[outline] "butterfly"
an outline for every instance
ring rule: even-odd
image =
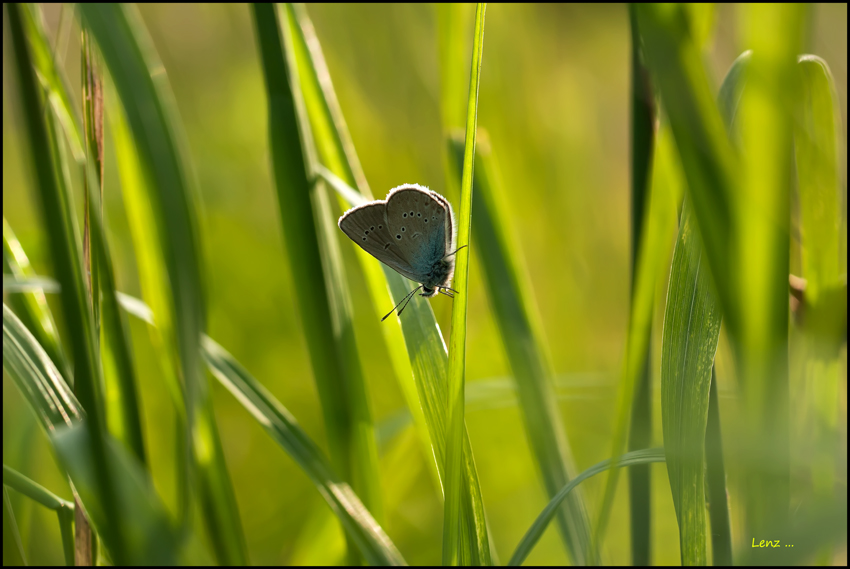
[[[403,298],[382,320],[386,319],[403,303],[399,316],[415,293],[421,289],[423,297],[432,297],[440,293],[450,297],[457,292],[448,286],[453,276],[455,265],[454,254],[467,245],[454,250],[456,235],[454,215],[450,204],[443,196],[417,184],[405,184],[392,189],[385,200],[377,200],[349,209],[339,218],[338,225],[345,234],[365,251],[403,276],[421,284]]]

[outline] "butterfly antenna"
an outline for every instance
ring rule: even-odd
[[[408,296],[408,300],[403,307],[399,310],[398,315],[400,316],[403,311],[407,306],[412,299],[413,298],[413,294],[412,293]],[[415,292],[420,289],[417,288],[417,289],[413,291],[411,292]]]
[[[466,247],[468,247],[468,245],[465,245],[460,247],[451,253],[448,254],[443,257],[443,259],[444,259],[455,254],[462,249]]]
[[[411,298],[414,293],[421,289],[421,286],[414,289],[403,298],[390,312],[381,319],[381,323],[387,318],[403,303],[410,298]],[[400,316],[401,311],[399,311]]]

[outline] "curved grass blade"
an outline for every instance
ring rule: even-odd
[[[841,166],[842,147],[840,114],[835,82],[827,63],[817,56],[805,55],[798,59],[798,70],[801,80],[801,96],[794,126],[794,133],[801,242],[802,273],[806,280],[804,295],[806,305],[802,320],[807,358],[804,381],[805,396],[803,406],[813,418],[806,421],[810,426],[800,437],[812,443],[811,475],[816,495],[823,497],[833,496],[839,466],[831,442],[840,428],[840,413],[836,402],[841,400],[842,366],[841,348],[846,339],[846,234],[841,230],[847,211],[842,209]],[[820,559],[831,559],[831,551],[823,550]]]
[[[743,438],[747,455],[755,459],[743,480],[748,530],[754,535],[761,535],[766,526],[788,518],[790,506],[790,453],[788,341],[789,316],[788,283],[790,251],[790,207],[793,176],[793,114],[798,105],[800,89],[796,64],[807,19],[807,8],[801,4],[749,5],[740,8],[744,26],[743,36],[753,51],[747,74],[747,87],[742,91],[739,113],[742,163],[735,230],[736,238],[727,267],[737,279],[738,321],[729,329],[736,344],[738,370],[746,408],[746,424]],[[712,273],[718,272],[712,263]]]
[[[12,488],[43,506],[56,512],[60,527],[63,544],[63,552],[65,557],[66,565],[73,566],[74,562],[74,540],[72,522],[74,515],[75,506],[74,502],[62,499],[43,487],[4,464],[3,469],[4,501],[16,539],[16,543],[20,551],[22,564],[26,565],[19,533],[15,521],[6,487]],[[5,540],[6,521],[4,517],[4,538]],[[6,554],[4,542],[4,563]]]
[[[4,216],[3,221],[3,248],[4,292],[13,292],[7,285],[5,274],[13,275],[18,283],[24,279],[30,280],[31,287],[18,290],[24,294],[11,294],[8,300],[10,306],[48,354],[56,366],[61,370],[64,377],[70,377],[69,366],[64,353],[53,317],[45,296],[45,292],[54,292],[59,290],[58,282],[46,279],[39,279],[35,282],[31,282],[37,278],[22,247]]]
[[[468,266],[472,208],[473,174],[477,128],[478,96],[482,55],[486,4],[479,3],[476,9],[475,28],[466,125],[466,139],[461,186],[461,201],[457,221],[458,225],[456,246],[467,248],[457,254],[453,284],[458,292],[454,300],[452,310],[452,328],[447,376],[448,406],[445,470],[445,493],[442,558],[444,565],[467,564],[473,553],[473,535],[461,523],[463,504],[463,472],[464,432],[464,396],[466,349],[466,323],[468,300]]]
[[[676,206],[680,203],[684,182],[669,126],[663,122],[656,139],[653,161],[649,209],[644,212],[650,218],[643,222],[643,234],[640,238],[632,288],[628,329],[623,363],[621,368],[617,399],[617,412],[612,445],[612,455],[619,455],[626,447],[630,412],[633,406],[634,394],[638,379],[645,365],[645,357],[648,353],[656,283],[666,266],[669,249],[668,235],[672,234],[675,228]],[[604,537],[620,470],[615,466],[607,476],[601,511],[595,527],[594,541],[598,546]]]
[[[405,565],[404,561],[392,542],[349,486],[338,477],[319,449],[300,427],[294,417],[254,378],[227,352],[210,338],[205,337],[203,344],[203,353],[208,366],[215,376],[260,423],[274,440],[293,458],[310,478],[341,523],[346,532],[353,540],[368,563],[374,565]]]
[[[417,297],[405,309],[404,318],[394,318],[402,327],[386,322],[382,328],[391,359],[409,408],[416,422],[427,455],[432,456],[439,488],[443,489],[445,476],[446,404],[445,377],[447,361],[447,350],[430,305],[427,301]],[[317,174],[325,178],[349,205],[358,205],[351,198],[358,195],[371,197],[338,105],[317,38],[305,10],[294,7],[299,25],[294,27],[295,53],[298,59],[306,105],[321,158],[332,173],[323,168],[317,168]],[[464,435],[463,525],[475,539],[474,557],[468,563],[490,565],[492,557],[480,489],[468,437]],[[375,307],[393,306],[411,290],[410,283],[389,267],[377,262],[366,253],[355,247],[369,285],[369,290]],[[357,190],[352,189],[355,179]]]
[[[631,80],[630,84],[631,104],[630,127],[631,147],[631,281],[634,288],[644,220],[648,220],[650,176],[655,135],[655,101],[648,70],[644,64],[634,3],[629,3],[629,14],[631,45]],[[651,564],[651,490],[649,465],[633,467],[628,471],[632,565],[647,566]],[[651,447],[652,434],[651,346],[647,344],[643,364],[637,377],[629,430],[628,449],[634,450]],[[652,318],[650,318],[644,333],[651,334]],[[704,23],[708,18],[695,15],[694,19]]]
[[[293,416],[223,348],[206,335],[202,342],[202,355],[211,372],[236,398],[299,465],[311,479],[341,522],[346,531],[354,539],[368,563],[379,565],[405,565],[403,558],[378,524],[348,485],[340,480],[320,450],[301,428]],[[121,293],[119,299],[124,310],[155,327],[151,310],[141,300]]]
[[[686,199],[671,268],[662,336],[661,386],[662,392],[662,422],[669,477],[679,528],[682,565],[706,565],[706,552],[704,453],[712,368],[720,332],[721,314],[715,295],[707,263],[703,258],[703,248],[689,200]]]
[[[48,94],[47,99],[55,114],[64,132],[70,148],[76,162],[82,163],[86,160],[83,145],[82,130],[79,116],[74,110],[69,93],[68,82],[62,72],[61,67],[57,66],[54,60],[54,54],[49,46],[45,32],[42,13],[37,4],[27,4],[21,13],[33,60],[33,64],[40,82]]]
[[[718,566],[732,566],[732,539],[726,481],[726,473],[721,432],[718,391],[715,368],[712,368],[711,386],[709,396],[708,415],[706,427],[705,448],[707,503],[710,521],[713,565]]]
[[[97,339],[91,313],[87,304],[76,222],[71,204],[71,195],[64,183],[64,172],[56,172],[56,165],[61,166],[61,145],[52,126],[52,114],[45,114],[36,80],[22,19],[25,8],[10,3],[7,8],[14,47],[18,86],[20,90],[30,148],[36,172],[36,185],[41,197],[41,205],[56,273],[63,291],[60,297],[68,326],[74,363],[74,389],[88,415],[91,428],[85,432],[90,436],[89,444],[97,494],[111,523],[102,527],[104,539],[112,544],[114,557],[118,563],[127,562],[125,534],[126,526],[118,516],[115,499],[116,483],[113,477],[106,448],[105,416],[101,388],[102,382],[101,371],[97,357]]]
[[[293,50],[299,72],[299,82],[320,160],[328,167],[317,165],[316,172],[340,194],[338,201],[343,210],[364,202],[372,196],[352,143],[334,91],[332,82],[314,29],[304,6],[300,4],[287,4],[293,41]],[[436,488],[443,489],[428,427],[419,397],[410,358],[398,319],[394,318],[380,326],[392,367],[415,421],[423,449],[432,459],[428,463]],[[411,287],[406,279],[379,263],[359,247],[355,247],[355,252],[366,280],[377,318],[382,315],[385,306],[394,306]],[[424,306],[430,310],[430,305],[413,301],[406,312],[410,318],[428,318]],[[390,288],[404,292],[396,301]]]
[[[517,247],[505,197],[497,170],[497,163],[491,152],[485,130],[479,129],[479,141],[476,154],[477,166],[472,179],[477,200],[472,208],[476,222],[472,228],[485,275],[485,281],[514,378],[528,440],[532,448],[547,493],[551,499],[569,482],[575,472],[575,467],[558,409],[549,355],[545,347],[531,285]],[[584,502],[579,492],[570,495],[558,512],[558,522],[565,546],[575,564],[584,565],[598,557],[590,552],[591,534]],[[453,136],[449,141],[449,150],[454,174],[461,171],[465,141]],[[465,386],[466,410],[469,411],[470,389],[481,381]]]
[[[5,464],[3,466],[3,484],[27,496],[34,501],[51,510],[57,511],[63,508],[68,509],[74,509],[74,503],[63,499],[48,490]]]
[[[89,432],[90,422],[79,403],[44,350],[9,308],[4,303],[3,336],[4,370],[11,376],[31,406],[75,488],[90,519],[113,559],[118,558],[139,564],[172,563],[176,558],[177,539],[171,524],[146,472],[134,457],[109,435],[105,435],[106,456],[103,465],[92,457],[92,436]],[[100,486],[99,468],[106,468],[115,483],[114,492],[105,497]],[[110,505],[105,502],[106,497],[117,501],[112,506],[122,512],[122,520],[128,520],[120,533],[108,529],[120,522],[112,515]],[[71,517],[66,519],[60,514],[60,525],[69,526]]]
[[[117,507],[129,522],[123,537],[126,557],[134,564],[149,565],[175,564],[177,556],[178,535],[147,473],[139,462],[116,439],[108,438],[107,443],[107,455],[110,467],[115,471]],[[96,474],[93,470],[88,420],[84,420],[69,427],[62,426],[50,432],[50,439],[61,465],[66,469],[85,508],[87,516],[113,557],[117,549],[108,539],[103,527],[114,522],[110,517],[103,502],[99,499]]]
[[[166,75],[136,9],[128,5],[79,5],[83,21],[96,41],[118,93],[144,170],[149,179],[145,187],[161,234],[159,238],[168,278],[168,305],[174,310],[165,317],[173,327],[173,337],[179,357],[179,374],[184,383],[187,424],[186,433],[192,451],[193,469],[208,532],[220,563],[246,563],[245,543],[235,499],[221,448],[206,379],[199,355],[200,336],[205,327],[204,291],[202,286],[194,204],[195,197],[184,171],[179,126]]]
[[[23,544],[17,522],[7,488],[4,485],[3,492],[3,561],[4,565],[17,566],[27,565],[26,557]]]
[[[254,5],[253,12],[268,98],[270,147],[285,244],[287,248],[314,375],[319,393],[333,462],[342,479],[352,484],[371,510],[379,515],[381,510],[376,446],[366,390],[353,327],[351,301],[345,286],[346,279],[324,181],[313,181],[314,149],[309,122],[304,113],[293,50],[289,10],[268,5]]]
[[[615,461],[608,459],[589,468],[576,477],[555,496],[541,513],[523,537],[508,563],[509,566],[518,566],[522,564],[557,512],[561,504],[581,482],[614,466],[618,467],[641,465],[653,463],[665,462],[664,448],[655,448],[629,452],[621,456]]]

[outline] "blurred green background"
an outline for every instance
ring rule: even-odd
[[[629,305],[629,27],[624,5],[491,5],[487,14],[478,124],[489,131],[527,266],[556,372],[561,411],[579,472],[609,455],[618,373],[622,363]],[[192,167],[201,193],[201,232],[208,297],[209,335],[227,349],[293,413],[309,435],[327,450],[320,407],[295,302],[270,172],[265,92],[253,26],[247,5],[140,5],[140,10],[170,80],[188,140]],[[447,195],[458,209],[457,197],[445,190],[435,7],[429,5],[312,5],[308,7],[369,185],[378,198],[402,183],[415,182]],[[323,501],[303,473],[219,384],[213,381],[216,415],[253,564],[330,563],[340,561],[344,542]],[[384,438],[406,413],[363,282],[351,278],[358,338],[379,439],[386,530],[410,564],[439,563],[442,507],[412,429]],[[503,564],[546,502],[515,401],[501,394],[468,406],[467,421],[495,548]],[[3,210],[39,274],[53,275],[25,148],[8,42],[4,38],[3,159]],[[144,324],[130,318],[145,424],[145,440],[157,489],[174,509],[174,415]],[[508,378],[509,368],[485,293],[477,258],[471,256],[467,354],[468,397],[487,394],[475,382]],[[25,436],[30,412],[14,385],[4,379],[4,452],[25,458],[14,467],[67,499],[71,493],[40,433]],[[804,52],[824,57],[836,78],[846,146],[847,92],[847,6],[820,4],[813,6]],[[107,124],[105,179],[105,214],[119,290],[141,297]],[[679,561],[678,533],[665,468],[656,464],[653,471],[653,562],[674,565]],[[19,519],[30,564],[62,564],[61,543],[53,514],[35,505]],[[742,50],[736,8],[719,4],[705,60],[716,86]],[[622,476],[602,556],[609,564],[630,562],[626,478]],[[653,347],[654,447],[662,444],[658,400],[660,336],[666,281],[657,286]],[[528,564],[562,564],[568,560],[553,525],[528,559]],[[74,27],[66,46],[65,69],[79,106],[79,38]],[[722,335],[718,359],[721,414],[730,410],[729,349]],[[583,484],[592,520],[599,513],[604,477]],[[451,299],[436,296],[431,302],[444,335],[450,331]],[[360,275],[352,244],[338,232],[349,275]],[[61,18],[58,6],[43,6],[48,31],[54,39]],[[734,538],[740,496],[730,487]],[[846,382],[839,425],[846,442]],[[798,245],[792,234],[792,272],[799,271]],[[327,530],[319,548],[309,548],[314,533]],[[82,219],[82,189],[76,183],[76,205]],[[62,324],[57,298],[50,303]],[[669,256],[676,236],[670,227]],[[470,36],[474,8],[469,4]]]

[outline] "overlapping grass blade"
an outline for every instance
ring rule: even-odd
[[[485,281],[514,378],[526,431],[548,496],[552,498],[567,484],[575,473],[575,467],[558,408],[553,383],[550,359],[543,340],[537,307],[533,298],[533,290],[518,250],[506,199],[501,185],[496,163],[484,130],[480,128],[473,182],[476,199],[473,206],[474,219],[473,233],[485,275]],[[565,547],[576,564],[584,565],[598,557],[589,552],[591,534],[585,506],[580,493],[574,492],[556,512]],[[464,141],[453,136],[449,141],[453,172],[460,173],[463,161]],[[468,405],[470,385],[465,390]]]
[[[804,4],[788,5],[747,5],[740,8],[742,21],[746,23],[743,36],[753,52],[747,73],[747,84],[741,95],[738,123],[740,127],[742,168],[736,203],[736,239],[728,266],[734,272],[740,320],[733,331],[738,355],[738,367],[746,408],[745,452],[752,458],[744,490],[748,529],[754,535],[760,535],[766,526],[788,518],[790,503],[790,467],[788,337],[789,313],[788,288],[790,233],[790,200],[793,175],[793,121],[800,90],[796,62],[802,42],[807,13]]]
[[[655,135],[655,101],[648,70],[644,65],[634,4],[629,4],[629,13],[631,44],[630,123],[631,151],[631,278],[633,287],[646,214],[649,207],[650,173]],[[628,471],[629,485],[631,548],[633,565],[646,566],[651,564],[651,499],[650,470],[648,466],[634,466]],[[628,450],[636,450],[650,447],[652,434],[651,346],[647,343],[643,366],[639,370],[632,407],[629,431]],[[650,317],[645,334],[651,334],[652,321]]]
[[[811,475],[816,496],[825,497],[833,495],[838,469],[835,452],[835,433],[839,432],[840,414],[837,402],[841,400],[841,347],[846,337],[846,237],[841,230],[843,221],[841,179],[841,120],[834,79],[826,62],[817,56],[807,55],[799,58],[798,69],[801,80],[801,95],[794,125],[795,150],[801,243],[802,273],[806,280],[802,318],[807,359],[804,378],[804,407],[814,419],[805,422],[813,426],[802,434],[802,439],[812,443]],[[831,553],[824,549],[822,556],[829,560]]]
[[[48,91],[47,100],[52,108],[64,132],[75,161],[82,163],[85,159],[82,130],[79,116],[72,105],[67,80],[64,76],[60,67],[56,65],[53,54],[46,37],[41,9],[35,4],[27,4],[25,9],[21,11],[26,36],[30,46],[33,66],[42,85]]]
[[[223,563],[246,563],[245,544],[235,500],[221,448],[206,379],[199,355],[200,336],[205,327],[204,291],[202,286],[194,204],[195,197],[183,167],[177,117],[166,76],[135,8],[116,5],[80,5],[80,12],[84,23],[96,41],[121,101],[147,181],[147,198],[151,201],[167,273],[169,287],[166,295],[171,313],[162,317],[173,326],[173,337],[179,357],[179,374],[183,382],[188,423],[185,435],[189,439],[200,502],[205,514],[204,519],[219,561]]]
[[[372,511],[381,512],[378,484],[377,451],[362,370],[357,350],[352,319],[352,310],[324,181],[312,179],[315,160],[309,121],[304,114],[293,51],[289,10],[266,5],[254,5],[254,20],[263,66],[268,99],[270,148],[284,237],[315,378],[320,396],[332,459],[343,480],[350,482]]]
[[[101,528],[104,533],[102,537],[112,545],[115,562],[126,562],[125,524],[119,519],[115,497],[116,485],[106,447],[105,415],[101,390],[102,380],[97,354],[97,340],[90,310],[86,301],[78,233],[71,203],[71,195],[64,183],[64,173],[56,171],[60,144],[52,127],[52,114],[47,114],[47,124],[39,90],[37,86],[22,18],[23,7],[10,3],[7,8],[14,47],[18,88],[20,89],[31,156],[34,162],[38,192],[56,274],[62,287],[61,301],[68,326],[75,368],[74,389],[87,414],[90,428],[85,432],[90,438],[87,442],[93,462],[90,466],[93,471],[95,493],[111,522]]]
[[[7,488],[3,486],[3,565],[16,566],[28,565],[21,535]]]
[[[92,455],[92,436],[89,432],[90,420],[46,353],[10,309],[4,303],[3,335],[4,369],[14,380],[32,407],[81,499],[94,526],[106,545],[112,557],[145,564],[172,563],[176,560],[176,535],[150,480],[140,463],[109,435],[104,435],[106,450],[105,463],[115,483],[114,492],[107,497],[117,501],[112,506],[121,511],[122,520],[129,520],[121,533],[108,530],[119,523],[99,486],[101,478],[97,470],[101,465]],[[68,524],[69,520],[60,516],[60,523]]]
[[[44,294],[47,283],[35,283],[34,287],[28,290],[21,290],[21,294],[11,294],[8,299],[9,305],[48,354],[63,376],[72,379],[69,366],[62,348],[56,325]],[[23,279],[33,280],[37,277],[30,265],[29,260],[5,217],[3,221],[3,273],[12,275],[19,281]],[[4,293],[8,290],[4,275]]]
[[[681,168],[676,154],[675,145],[669,126],[663,122],[656,136],[651,178],[650,204],[643,212],[648,218],[643,223],[634,270],[628,327],[624,358],[621,369],[612,450],[612,455],[619,455],[625,448],[628,435],[629,420],[638,379],[645,366],[645,359],[649,347],[656,283],[666,269],[670,248],[668,236],[673,234],[676,217],[676,208],[684,191]],[[608,473],[600,515],[596,523],[594,539],[597,545],[602,542],[613,502],[619,471],[616,466]]]
[[[705,471],[707,499],[710,523],[713,565],[718,566],[732,566],[732,545],[730,517],[726,481],[726,472],[721,433],[718,390],[715,368],[712,372],[705,440],[705,457],[706,467]]]
[[[357,205],[373,197],[361,169],[334,91],[319,42],[305,8],[301,5],[287,4],[293,41],[293,52],[298,65],[300,85],[319,157],[324,166],[317,166],[317,173],[337,191],[342,209]],[[432,457],[428,464],[436,487],[443,489],[426,419],[417,389],[418,370],[413,370],[403,334],[397,320],[393,318],[380,326],[393,369],[412,414],[426,455]],[[354,248],[367,283],[376,317],[381,317],[385,306],[394,306],[411,288],[407,280],[375,260],[358,246]],[[417,313],[411,318],[433,318],[429,305],[414,300],[406,310],[408,314]]]
[[[640,5],[637,12],[650,67],[654,72],[669,116],[688,181],[689,193],[729,332],[736,349],[738,374],[744,387],[747,423],[742,451],[751,458],[746,493],[747,520],[752,534],[761,533],[767,518],[787,516],[788,504],[787,298],[791,115],[797,91],[793,69],[805,15],[801,6],[748,6],[744,19],[748,24],[745,35],[753,53],[747,72],[747,88],[741,92],[736,127],[744,161],[736,155],[710,91],[708,80],[698,51],[688,31],[681,6]]]
[[[3,484],[25,495],[35,502],[56,512],[60,527],[66,564],[70,566],[74,564],[74,538],[72,522],[74,515],[75,506],[73,502],[60,498],[45,488],[4,464],[3,469]],[[12,523],[14,520],[10,501],[4,486],[4,502],[9,512]],[[17,537],[17,544],[20,548],[22,564],[26,564],[17,527],[13,527]]]
[[[391,541],[350,487],[341,480],[316,444],[310,439],[287,409],[283,406],[225,350],[211,338],[205,336],[202,343],[203,358],[213,374],[266,430],[269,434],[299,465],[309,477],[359,548],[367,562],[378,565],[405,565],[404,560]],[[119,297],[123,309],[155,327],[152,311],[140,300],[121,293]]]
[[[522,564],[547,527],[558,510],[561,504],[578,485],[585,480],[614,466],[619,467],[642,465],[647,465],[651,463],[665,462],[665,454],[663,448],[644,449],[627,453],[621,456],[616,460],[616,464],[610,458],[589,468],[577,476],[555,496],[541,513],[523,537],[508,563],[509,566],[518,566]]]
[[[405,310],[404,318],[399,319],[402,335],[394,324],[386,321],[382,327],[391,358],[411,413],[419,427],[420,439],[424,441],[427,454],[433,457],[442,490],[445,475],[446,407],[445,377],[447,360],[446,347],[429,303],[415,296]],[[321,168],[317,171],[337,190],[343,200],[349,200],[354,195],[372,196],[362,174],[331,84],[318,41],[315,37],[305,11],[297,9],[299,25],[294,35],[297,55],[306,59],[299,65],[306,103],[321,159],[335,175],[329,175]],[[490,564],[491,552],[478,479],[467,436],[464,435],[463,523],[475,537],[475,555],[470,564]],[[411,290],[409,282],[389,267],[378,262],[356,247],[375,307],[392,306]],[[348,182],[357,181],[355,191]]]
[[[466,326],[468,299],[468,277],[472,208],[473,176],[477,130],[478,96],[482,58],[486,4],[480,3],[476,7],[475,27],[466,124],[466,138],[462,173],[460,206],[456,221],[457,227],[456,248],[465,247],[455,255],[453,287],[458,291],[453,301],[452,325],[447,376],[448,406],[444,487],[445,491],[442,558],[444,565],[468,564],[475,554],[475,536],[470,531],[476,528],[464,527],[461,522],[463,506],[463,475],[464,431],[466,343]]]
[[[672,263],[662,337],[661,385],[662,395],[662,421],[669,479],[679,527],[681,560],[683,565],[706,565],[706,540],[704,478],[704,447],[713,361],[719,337],[721,317],[707,263],[703,258],[703,249],[689,200],[685,199],[680,227]]]
[[[264,427],[269,434],[299,465],[310,478],[358,547],[365,560],[371,565],[405,565],[404,560],[391,541],[350,487],[339,478],[313,441],[309,439],[291,414],[219,345],[207,337],[203,344],[204,356],[214,375]]]

